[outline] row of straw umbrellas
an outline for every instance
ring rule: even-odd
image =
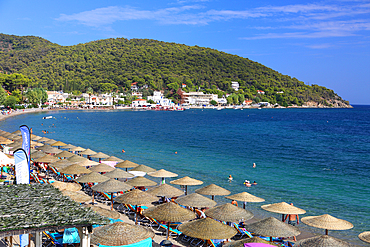
[[[216,207],[215,196],[225,196],[229,199],[243,202],[263,202],[263,199],[245,192],[229,196],[230,191],[214,184],[198,189],[194,193],[187,195],[187,186],[202,185],[202,181],[188,177],[184,177],[170,182],[172,184],[184,186],[185,192],[165,183],[165,178],[179,176],[174,173],[162,169],[157,171],[145,165],[139,165],[128,160],[124,161],[119,158],[46,138],[32,135],[31,146],[36,148],[32,150],[31,156],[35,162],[45,163],[64,174],[82,175],[74,181],[81,183],[97,183],[91,190],[111,194],[111,213],[118,213],[113,211],[113,193],[130,190],[134,187],[151,187],[157,185],[157,183],[142,176],[148,174],[149,176],[162,178],[162,184],[152,188],[146,192],[136,189],[123,194],[115,198],[115,202],[134,205],[149,204],[158,200],[158,196],[167,198],[180,197],[174,201],[180,205],[170,202],[144,210],[143,215],[168,223],[175,222],[188,222],[180,225],[179,230],[188,236],[203,239],[221,239],[230,238],[237,233],[235,229],[218,221],[233,222],[245,221],[252,218],[253,214],[245,209],[245,203],[243,209],[228,203]],[[337,243],[333,246],[348,246],[344,241],[328,236],[328,230],[345,230],[354,227],[350,222],[326,215],[305,217],[300,220],[310,226],[325,229],[325,235],[299,241],[296,246],[312,246],[311,242],[323,244],[318,246],[331,246],[327,243]],[[259,235],[273,237],[290,237],[299,235],[300,231],[296,228],[272,217],[247,225],[246,229]],[[307,211],[283,202],[273,204],[263,205],[262,209],[283,215],[290,214],[303,214]],[[52,185],[63,187],[63,194],[71,197],[80,202],[91,200],[91,198],[79,192],[78,184],[70,183],[60,183],[56,181]],[[21,147],[20,131],[10,133],[0,130],[0,144],[7,145],[13,151]],[[197,208],[209,208],[204,212],[208,217],[203,219],[195,220],[196,216],[192,211],[184,208],[179,205]],[[370,235],[368,231],[359,235],[360,239],[366,242],[370,242]],[[88,159],[95,158],[103,162],[114,162],[115,167]],[[118,178],[130,179],[126,182],[119,182]],[[201,195],[210,195],[211,199]],[[118,227],[122,227],[120,223],[115,223]],[[66,189],[67,184],[72,188]],[[169,230],[166,237],[169,238]],[[132,168],[128,173],[128,168]]]

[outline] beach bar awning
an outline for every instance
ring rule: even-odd
[[[95,213],[93,210],[83,207],[62,194],[59,190],[48,184],[18,184],[20,185],[0,186],[0,193],[2,196],[0,203],[0,237],[31,233],[38,233],[47,230],[56,230],[74,227],[81,228],[90,228],[95,224],[109,224],[109,220]]]

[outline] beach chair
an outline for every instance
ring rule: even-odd
[[[223,240],[221,239],[211,239],[206,241],[206,245],[210,247],[221,247],[223,244]]]
[[[42,246],[49,247],[63,247],[65,243],[67,246],[74,247],[74,243],[80,243],[80,239],[79,237],[78,230],[75,228],[68,228],[64,230],[64,234],[61,234],[57,232],[53,233],[52,233],[48,231],[44,231],[43,234],[48,238],[49,242],[45,241]]]
[[[46,237],[46,238],[43,242],[42,246],[45,247],[63,247],[62,238],[64,236],[58,233],[52,233],[48,231],[43,231],[43,233]]]
[[[170,227],[170,228],[165,224],[160,223],[160,222],[155,219],[151,218],[147,218],[150,220],[150,227],[158,231],[162,229],[166,235],[167,229],[169,229],[169,235],[172,236],[179,236],[183,233],[176,228],[178,227],[174,228]]]
[[[240,239],[246,236],[249,236],[247,237],[251,238],[253,237],[251,233],[244,228],[240,228],[238,224],[234,223],[232,223],[234,227],[238,232],[239,233],[235,236],[240,235]]]

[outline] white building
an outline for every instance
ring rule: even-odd
[[[222,104],[227,104],[227,99],[223,96],[222,98],[218,98],[218,101],[217,99],[218,104],[224,105]]]
[[[111,95],[107,94],[101,94],[97,96],[93,95],[92,94],[86,102],[91,103],[93,105],[99,105],[112,106],[113,104],[113,97]]]
[[[240,90],[239,89],[239,83],[234,81],[232,81],[231,84],[232,84],[231,87],[236,91]]]
[[[190,105],[209,105],[211,100],[216,100],[214,101],[218,102],[218,95],[216,94],[205,94],[202,92],[190,92],[188,93],[183,93],[183,94],[185,97],[185,103],[189,104]]]
[[[131,94],[132,96],[136,96],[138,99],[142,99],[142,93],[138,92],[132,92]]]
[[[140,107],[147,106],[148,104],[146,100],[144,99],[137,99],[133,101],[132,102],[132,107]]]
[[[153,96],[148,96],[147,99],[149,100],[153,100],[155,103],[165,107],[173,107],[176,105],[169,99],[165,98],[162,92],[158,91],[154,91],[153,94]]]
[[[59,103],[64,103],[69,96],[69,94],[67,93],[63,93],[63,91],[47,91],[48,99],[48,101],[49,105],[53,105]]]

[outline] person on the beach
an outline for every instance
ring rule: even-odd
[[[206,217],[205,212],[206,208],[202,208],[200,211],[200,216],[198,217],[202,218],[206,218],[207,216]]]
[[[288,220],[288,224],[293,225],[291,226],[296,226],[296,224],[299,224],[299,216],[296,214],[288,214],[284,219],[284,223],[287,219]],[[294,241],[296,241],[296,237],[295,236],[293,237]],[[293,206],[293,203],[291,203],[289,204]]]
[[[228,179],[230,183],[233,179],[233,178],[230,174]]]
[[[232,200],[231,204],[237,206],[238,206],[238,204],[236,200]]]

